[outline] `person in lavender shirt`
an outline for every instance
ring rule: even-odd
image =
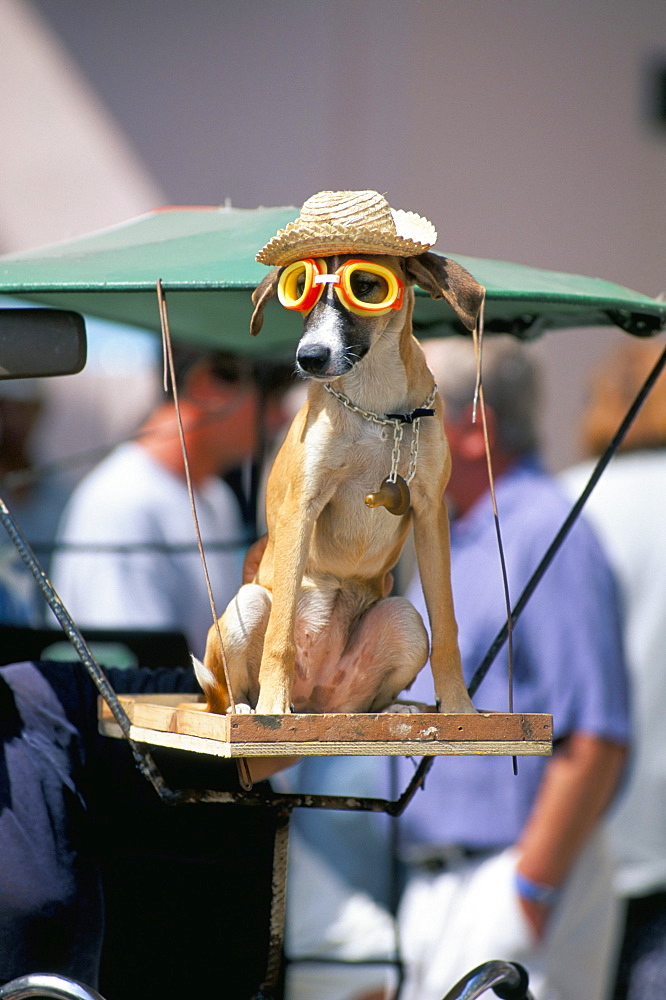
[[[531,988],[537,1000],[572,1000],[604,997],[613,962],[617,925],[610,866],[598,825],[621,784],[629,735],[626,676],[615,581],[592,529],[580,520],[554,560],[517,623],[513,635],[514,711],[552,713],[554,732],[553,757],[520,757],[517,776],[505,756],[440,757],[401,821],[400,842],[409,875],[398,913],[407,977],[404,1000],[438,1000],[456,980],[481,962],[497,958],[520,961],[529,971]],[[463,666],[468,683],[505,620],[506,614],[481,421],[471,419],[476,367],[472,345],[460,338],[425,343],[428,359],[445,401],[445,421],[454,467],[445,498],[452,511],[452,579]],[[501,528],[511,597],[515,602],[566,516],[570,505],[537,458],[538,375],[527,349],[509,338],[486,338],[483,353],[483,382]],[[507,711],[507,650],[503,649],[473,698],[478,709]],[[432,705],[433,697],[427,669],[423,670],[408,695]],[[420,586],[413,584],[407,596],[425,612]],[[403,758],[403,779],[413,772],[413,763]]]

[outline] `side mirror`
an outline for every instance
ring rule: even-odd
[[[82,370],[86,362],[87,350],[85,324],[82,316],[74,312],[54,309],[12,308],[0,310],[0,380],[33,377],[42,377],[74,374]]]

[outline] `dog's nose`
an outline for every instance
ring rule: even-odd
[[[331,356],[330,348],[324,345],[318,344],[302,345],[298,350],[296,359],[298,364],[302,370],[310,374],[322,374],[329,364]]]

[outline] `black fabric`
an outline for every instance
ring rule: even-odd
[[[29,972],[44,971],[68,975],[94,985],[101,949],[102,903],[99,868],[84,846],[86,814],[80,790],[85,755],[81,735],[68,719],[53,689],[31,664],[19,664],[1,670],[3,720],[0,756],[3,791],[0,818],[0,978],[8,980]]]
[[[165,805],[136,769],[125,741],[104,738],[97,733],[97,691],[79,664],[23,663],[0,668],[0,786],[5,807],[0,814],[0,981],[37,971],[61,973],[98,988],[108,1000],[145,1000],[216,994],[234,1000],[249,1000],[263,979],[267,957],[275,814],[270,808],[219,804]],[[156,748],[155,758],[171,787],[238,789],[235,765],[221,759]],[[184,669],[108,670],[109,679],[118,693],[196,692],[192,671]]]
[[[666,892],[661,891],[650,895],[628,899],[624,934],[620,954],[617,978],[612,1000],[662,1000],[666,995]]]
[[[275,811],[253,806],[215,804],[165,805],[133,766],[126,744],[107,739],[96,772],[96,787],[88,792],[94,823],[92,830],[102,869],[107,920],[100,978],[100,992],[112,1000],[218,995],[235,1000],[249,1000],[260,984],[266,970]],[[227,761],[155,748],[154,758],[171,787],[238,789],[235,766]]]
[[[87,641],[98,647],[102,644],[126,647],[129,653],[135,656],[133,663],[139,663],[144,667],[176,667],[190,663],[188,644],[183,634],[177,631],[142,629],[83,629],[82,634]],[[68,640],[64,632],[57,628],[37,628],[13,625],[0,625],[0,664],[5,665],[24,660],[40,661],[54,659],[47,654],[50,646],[67,644]],[[71,648],[71,658],[76,659],[75,650]],[[104,663],[104,652],[100,659]]]
[[[3,745],[21,736],[23,726],[12,690],[0,675],[0,741],[3,747],[2,753],[0,753],[0,814],[7,808],[11,808],[11,790],[9,774]]]

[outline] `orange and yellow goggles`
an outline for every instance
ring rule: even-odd
[[[325,260],[309,258],[289,264],[281,273],[277,290],[278,299],[285,308],[306,312],[312,309],[319,300],[326,285],[332,284],[340,301],[349,311],[362,315],[383,315],[402,306],[404,293],[404,282],[386,266],[361,259],[349,260],[331,274],[327,273]]]

